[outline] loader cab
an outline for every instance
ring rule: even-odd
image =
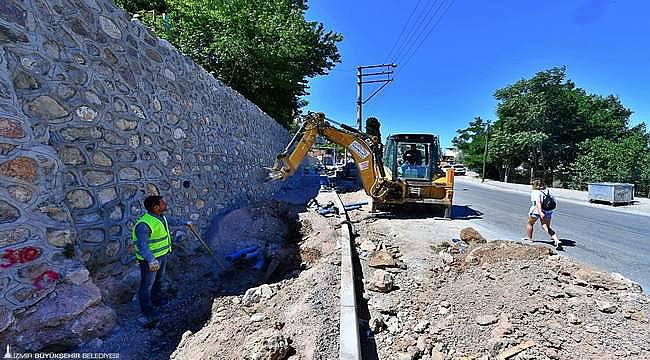
[[[418,181],[432,181],[433,176],[439,163],[440,155],[439,141],[437,136],[429,134],[396,134],[388,137],[386,143],[383,160],[385,168],[390,171],[393,179],[398,179]]]

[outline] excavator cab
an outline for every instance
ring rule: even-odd
[[[384,166],[395,179],[423,181],[432,181],[438,167],[440,155],[438,138],[430,134],[397,134],[388,137],[385,148],[383,162],[384,160]]]
[[[431,134],[396,134],[388,137],[384,148],[383,163],[387,177],[395,181],[400,181],[406,184],[406,189],[403,201],[405,203],[419,204],[444,211],[444,216],[449,217],[451,209],[451,200],[453,192],[453,173],[448,175],[439,168],[440,158],[440,147],[438,137]]]

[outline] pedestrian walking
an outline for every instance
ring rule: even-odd
[[[163,305],[167,302],[162,293],[162,287],[168,255],[172,249],[170,226],[187,226],[192,229],[192,223],[163,215],[167,210],[167,204],[162,196],[148,196],[144,201],[144,206],[147,211],[138,219],[133,227],[132,235],[135,251],[135,256],[139,263],[141,278],[138,296],[142,315],[139,321],[146,325],[157,322],[160,314],[154,309]]]
[[[562,250],[562,245],[556,232],[551,227],[551,223],[553,212],[556,206],[555,201],[546,187],[543,179],[537,178],[532,181],[531,202],[531,206],[528,213],[527,229],[527,236],[523,240],[528,241],[532,241],[533,237],[533,229],[535,224],[539,218],[539,220],[543,229],[552,239],[557,250]]]

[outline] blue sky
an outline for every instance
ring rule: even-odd
[[[396,46],[398,67],[393,82],[364,106],[364,117],[375,116],[382,122],[382,135],[400,132],[427,132],[439,134],[443,146],[449,146],[458,129],[466,127],[475,116],[494,120],[496,105],[493,94],[496,89],[554,66],[567,65],[568,78],[589,92],[603,95],[616,94],[632,112],[631,125],[650,121],[650,1],[564,0],[531,1],[523,0],[484,1],[472,0],[442,0],[452,5],[423,43],[425,29],[417,42],[417,32],[413,32],[411,51],[422,44],[408,62],[408,47]],[[309,110],[325,112],[328,117],[352,125],[356,122],[356,66],[391,62],[395,56],[388,56],[418,1],[321,0],[309,2],[307,19],[323,22],[327,28],[343,34],[345,40],[338,46],[343,59],[330,74],[310,80]],[[423,18],[421,26],[429,20],[423,16],[435,0],[420,0],[418,10],[410,22]],[[401,42],[406,44],[411,30],[407,28]],[[369,95],[375,87],[365,84],[364,92]],[[429,25],[437,23],[439,15]]]

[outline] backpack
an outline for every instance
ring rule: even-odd
[[[554,210],[556,207],[556,202],[552,196],[551,197],[550,191],[545,192],[547,193],[542,192],[543,195],[541,205],[542,210],[549,211]]]

